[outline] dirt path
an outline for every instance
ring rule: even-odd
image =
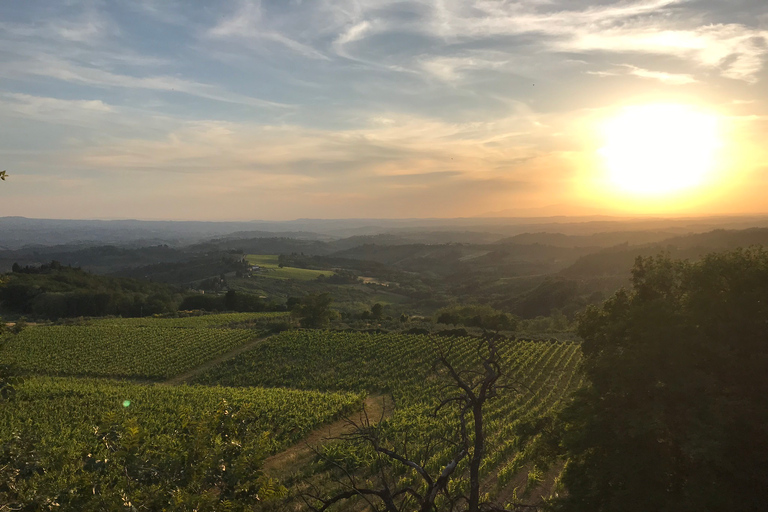
[[[266,459],[263,468],[267,474],[281,481],[294,472],[309,463],[315,455],[314,448],[324,443],[330,438],[337,437],[345,433],[351,432],[352,428],[347,420],[343,418],[332,423],[321,427],[310,433],[305,439],[289,448]],[[385,396],[370,396],[364,402],[366,414],[372,423],[379,421],[382,417],[387,418],[392,414],[393,404],[390,398]],[[349,418],[355,421],[364,420],[363,410],[350,414]]]
[[[181,384],[219,364],[255,347],[269,336],[261,336],[254,339],[232,349],[188,371],[173,377],[158,384],[162,385],[177,385]]]

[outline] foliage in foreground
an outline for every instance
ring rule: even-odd
[[[282,494],[282,487],[259,470],[265,457],[304,437],[309,431],[360,405],[360,395],[269,389],[242,389],[193,387],[163,387],[102,380],[31,377],[16,385],[16,395],[0,407],[0,511],[6,505],[11,510],[130,510],[129,502],[139,510],[248,510],[257,501]]]
[[[107,415],[104,424],[93,428],[93,451],[83,454],[79,465],[69,466],[73,470],[58,480],[40,478],[47,473],[55,473],[57,468],[43,460],[38,447],[46,441],[33,434],[25,436],[16,433],[0,446],[0,478],[4,482],[0,487],[0,504],[10,510],[57,510],[104,511],[146,510],[211,511],[217,510],[246,511],[263,499],[272,499],[284,495],[285,489],[262,472],[261,466],[268,453],[270,443],[268,433],[257,435],[247,427],[247,417],[223,401],[208,416],[193,419],[185,417],[178,428],[169,433],[159,433],[149,430],[137,417],[117,419],[116,415]]]
[[[561,478],[568,492],[555,504],[561,511],[608,512],[707,510],[765,511],[765,493],[768,483],[768,253],[757,250],[708,255],[700,262],[676,261],[664,256],[638,259],[633,270],[632,291],[619,291],[600,308],[589,308],[578,328],[583,337],[584,371],[589,384],[559,416],[549,456],[563,450],[570,459]]]

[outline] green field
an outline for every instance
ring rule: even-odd
[[[10,338],[0,350],[0,358],[30,376],[18,388],[18,395],[0,410],[0,445],[19,431],[36,432],[44,461],[67,460],[61,474],[77,472],[78,457],[94,443],[92,428],[106,420],[122,422],[132,418],[148,433],[156,434],[171,446],[180,421],[193,421],[216,409],[222,400],[241,411],[238,417],[251,439],[270,431],[271,453],[303,438],[313,429],[359,407],[365,395],[390,395],[397,408],[381,424],[384,437],[396,445],[407,441],[414,450],[425,452],[435,448],[427,433],[444,438],[456,425],[457,417],[447,410],[433,417],[435,407],[445,392],[446,378],[436,374],[435,351],[445,350],[455,368],[478,368],[478,338],[447,338],[398,334],[373,334],[312,330],[288,331],[262,340],[247,350],[194,376],[192,386],[166,386],[63,376],[113,377],[163,380],[198,367],[220,354],[258,339],[258,330],[228,327],[284,315],[237,313],[184,318],[100,319],[73,326],[33,326]],[[514,389],[487,403],[484,409],[487,457],[482,468],[483,490],[493,496],[507,496],[520,485],[519,472],[526,469],[525,447],[521,443],[517,428],[557,407],[582,385],[577,369],[582,354],[578,343],[516,340],[499,341],[504,371]],[[362,446],[331,442],[321,448],[327,455],[358,467],[366,467],[370,456]],[[308,463],[290,470],[289,487],[308,481],[324,482],[332,469],[322,464]],[[433,454],[427,465],[433,471],[452,456],[449,443]],[[39,478],[57,479],[57,470],[52,470]]]
[[[289,312],[262,312],[260,313],[230,313],[208,314],[184,317],[172,318],[143,317],[135,318],[111,318],[97,319],[89,321],[89,325],[129,327],[163,327],[186,328],[222,327],[276,320],[289,317]]]
[[[118,414],[119,418],[140,417],[151,430],[163,430],[177,427],[183,416],[200,417],[212,412],[223,399],[233,406],[246,411],[249,424],[254,431],[268,431],[273,435],[274,451],[300,439],[318,425],[334,419],[360,404],[361,396],[353,393],[330,393],[284,389],[211,387],[203,386],[164,386],[153,384],[141,384],[105,379],[50,377],[26,377],[18,387],[16,398],[0,407],[0,436],[29,427],[54,437],[65,437],[80,442],[91,437],[92,428],[110,414]],[[131,403],[127,408],[122,405],[127,400]]]
[[[206,328],[183,328],[171,326],[158,326],[164,322],[174,324],[173,320],[152,320],[149,326],[136,325],[132,326],[109,320],[90,325],[30,327],[8,341],[0,350],[3,361],[14,365],[23,371],[53,375],[70,375],[159,379],[174,376],[196,367],[216,356],[257,338],[257,332],[244,329]]]
[[[307,281],[317,279],[318,276],[329,276],[333,275],[333,271],[316,270],[288,267],[279,268],[277,255],[247,255],[246,260],[251,265],[258,265],[262,270],[258,275],[275,279],[290,279]]]
[[[98,379],[30,377],[17,387],[17,396],[0,407],[0,449],[0,458],[6,457],[4,464],[15,464],[17,452],[31,461],[11,491],[20,501],[30,505],[29,510],[49,510],[54,508],[30,506],[40,498],[53,496],[61,505],[61,510],[125,510],[121,507],[104,507],[102,500],[120,498],[120,484],[115,479],[122,475],[99,470],[98,463],[106,466],[107,460],[92,462],[99,457],[130,457],[131,450],[148,458],[135,461],[139,467],[147,466],[150,473],[141,478],[149,490],[156,467],[177,468],[181,473],[195,470],[186,466],[188,459],[207,464],[212,470],[218,467],[217,459],[207,460],[205,455],[225,446],[229,439],[218,435],[217,411],[225,407],[238,437],[231,449],[240,449],[239,441],[248,442],[256,441],[267,454],[276,452],[300,440],[313,429],[359,407],[362,396],[346,393],[328,393],[258,388],[238,389],[217,387],[144,385]],[[111,442],[120,442],[127,452],[115,453],[106,450],[100,432],[115,432]],[[0,475],[13,476],[13,467],[0,465]],[[0,510],[5,510],[2,498],[8,490],[0,486]],[[258,454],[245,452],[239,460],[245,461]],[[138,510],[160,510],[141,505]],[[208,425],[211,430],[200,430],[198,425]]]
[[[288,386],[299,389],[391,393],[398,408],[387,423],[394,431],[421,432],[431,424],[430,414],[441,395],[441,386],[446,382],[435,377],[433,365],[437,343],[448,349],[456,367],[476,367],[478,363],[476,349],[478,340],[473,338],[437,340],[424,336],[306,331],[291,331],[267,340],[256,349],[244,353],[199,376],[196,382],[234,386]],[[581,357],[580,346],[575,343],[524,341],[508,341],[500,348],[511,382],[520,392],[511,392],[487,404],[486,427],[488,459],[483,468],[483,474],[488,483],[487,493],[502,492],[524,465],[524,458],[515,430],[517,426],[555,408],[581,385],[581,376],[575,371]],[[449,450],[431,463],[437,467],[451,455]]]

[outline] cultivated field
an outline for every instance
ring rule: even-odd
[[[328,276],[333,275],[333,271],[329,271],[305,269],[293,267],[279,267],[277,255],[247,255],[246,259],[250,265],[257,265],[263,270],[257,275],[277,279],[291,279],[303,281],[316,279],[319,275]]]
[[[392,446],[427,455],[424,466],[435,472],[452,456],[454,446],[445,440],[456,434],[457,414],[447,409],[435,415],[435,405],[450,392],[451,380],[436,360],[436,352],[443,351],[456,369],[478,368],[483,344],[476,338],[449,338],[396,334],[371,334],[312,330],[290,331],[261,339],[258,330],[227,327],[267,318],[279,318],[279,314],[227,314],[173,319],[98,319],[82,325],[29,327],[0,349],[1,357],[31,375],[18,388],[17,397],[0,411],[0,441],[19,431],[33,429],[45,438],[43,456],[76,462],[76,454],[93,442],[93,428],[107,419],[118,422],[133,418],[153,435],[171,435],[179,418],[194,418],[216,409],[223,399],[237,409],[254,437],[269,431],[271,453],[277,453],[304,438],[315,429],[359,408],[365,398],[382,401],[378,409],[387,411],[380,424],[383,438]],[[482,468],[483,490],[503,501],[528,482],[535,487],[548,479],[548,489],[555,475],[542,475],[528,465],[517,427],[553,409],[582,384],[576,368],[582,355],[578,343],[516,340],[500,340],[499,347],[507,389],[485,406],[486,457]],[[307,449],[273,459],[270,466],[294,493],[309,481],[327,490],[334,489],[334,467],[366,468],[372,459],[364,446],[325,440],[316,430],[310,437],[327,459],[318,463]],[[193,386],[163,386],[74,376],[168,380],[168,385],[191,379]],[[413,479],[415,475],[403,470],[400,479]]]
[[[293,331],[281,334],[199,376],[195,382],[233,386],[285,386],[308,390],[365,392],[391,395],[397,406],[392,417],[384,422],[385,434],[396,444],[406,436],[414,452],[425,449],[424,443],[435,442],[430,436],[443,434],[456,418],[451,416],[436,417],[431,413],[446,391],[444,387],[450,380],[434,372],[435,352],[438,348],[446,351],[456,368],[468,368],[478,365],[478,339],[466,338],[443,340],[422,336],[382,334],[376,335],[315,331]],[[579,345],[575,343],[528,341],[509,341],[502,344],[501,351],[511,389],[489,402],[485,413],[488,456],[482,470],[485,491],[502,498],[510,496],[514,487],[524,487],[528,477],[534,487],[547,477],[526,466],[525,454],[515,430],[523,423],[551,410],[582,384],[575,370],[581,357]],[[356,446],[333,443],[324,448],[342,461],[364,461],[369,455]],[[450,443],[440,452],[434,454],[427,466],[436,471],[453,455]],[[301,478],[327,478],[311,474],[318,468],[307,471],[293,483],[298,484]],[[528,470],[522,480],[514,478],[524,469]]]

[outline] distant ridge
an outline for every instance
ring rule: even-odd
[[[768,227],[768,216],[682,217],[678,218],[646,217],[624,218],[595,215],[591,216],[521,217],[497,217],[406,219],[304,219],[284,221],[167,221],[115,220],[37,219],[21,217],[0,217],[0,247],[12,250],[30,246],[47,246],[71,244],[86,245],[116,245],[139,246],[166,244],[173,246],[184,246],[218,238],[242,239],[265,238],[287,238],[323,241],[332,241],[357,236],[392,235],[395,239],[389,240],[385,237],[370,242],[381,243],[392,243],[402,239],[411,243],[445,243],[452,242],[489,243],[522,234],[555,233],[572,236],[590,236],[602,233],[655,231],[673,235],[702,232],[717,229],[742,229],[754,227]],[[550,244],[567,243],[562,240],[558,242],[553,239]],[[596,245],[605,245],[605,240]]]

